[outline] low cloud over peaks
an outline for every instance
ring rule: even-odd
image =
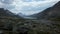
[[[21,12],[22,13],[28,15],[34,14],[42,11],[47,8],[52,6],[58,2],[60,0],[0,0],[0,8],[4,8],[10,10],[12,13],[16,13],[17,14]]]

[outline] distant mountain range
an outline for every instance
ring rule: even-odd
[[[6,16],[9,17],[15,17],[19,18],[23,19],[21,18],[26,19],[46,19],[53,18],[60,17],[60,1],[53,6],[49,8],[48,8],[45,10],[39,13],[28,16],[24,15],[21,13],[17,14],[17,15],[13,13],[8,10],[6,10],[2,8],[0,8],[0,17]]]
[[[0,18],[21,18],[21,19],[23,18],[18,15],[16,15],[8,10],[3,9],[5,8],[0,8]]]
[[[29,15],[25,15],[21,13],[16,14],[18,15],[24,19],[37,19],[33,17],[32,17]]]
[[[60,17],[60,1],[53,6],[49,8],[48,8],[45,10],[39,13],[32,15],[30,16],[33,17],[34,17],[38,19],[47,19]]]
[[[3,9],[5,8],[0,8],[0,18],[12,18],[16,19],[14,18],[25,19],[34,19],[29,16],[24,15],[21,13],[17,14],[17,15],[13,13],[8,10]]]
[[[6,10],[2,8],[0,8],[0,16],[13,16],[15,15],[8,10]]]

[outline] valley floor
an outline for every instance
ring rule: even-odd
[[[7,18],[0,18],[0,34],[60,34],[60,21],[55,21],[47,20],[41,19],[43,20],[38,20],[30,19],[31,20],[27,19],[23,20],[25,19],[21,19],[15,18],[17,19],[9,18],[11,19]]]

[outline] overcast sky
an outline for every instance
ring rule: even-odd
[[[0,8],[4,8],[9,10],[13,13],[17,13],[15,14],[21,13],[26,15],[30,15],[41,12],[42,11],[49,7],[50,7],[57,3],[59,0],[0,0]]]

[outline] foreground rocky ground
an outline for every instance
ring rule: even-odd
[[[58,18],[57,18],[46,20],[43,19],[39,20],[29,19],[31,20],[27,19],[22,20],[24,19],[15,18],[11,18],[7,17],[9,18],[0,18],[0,34],[60,34],[60,19]]]

